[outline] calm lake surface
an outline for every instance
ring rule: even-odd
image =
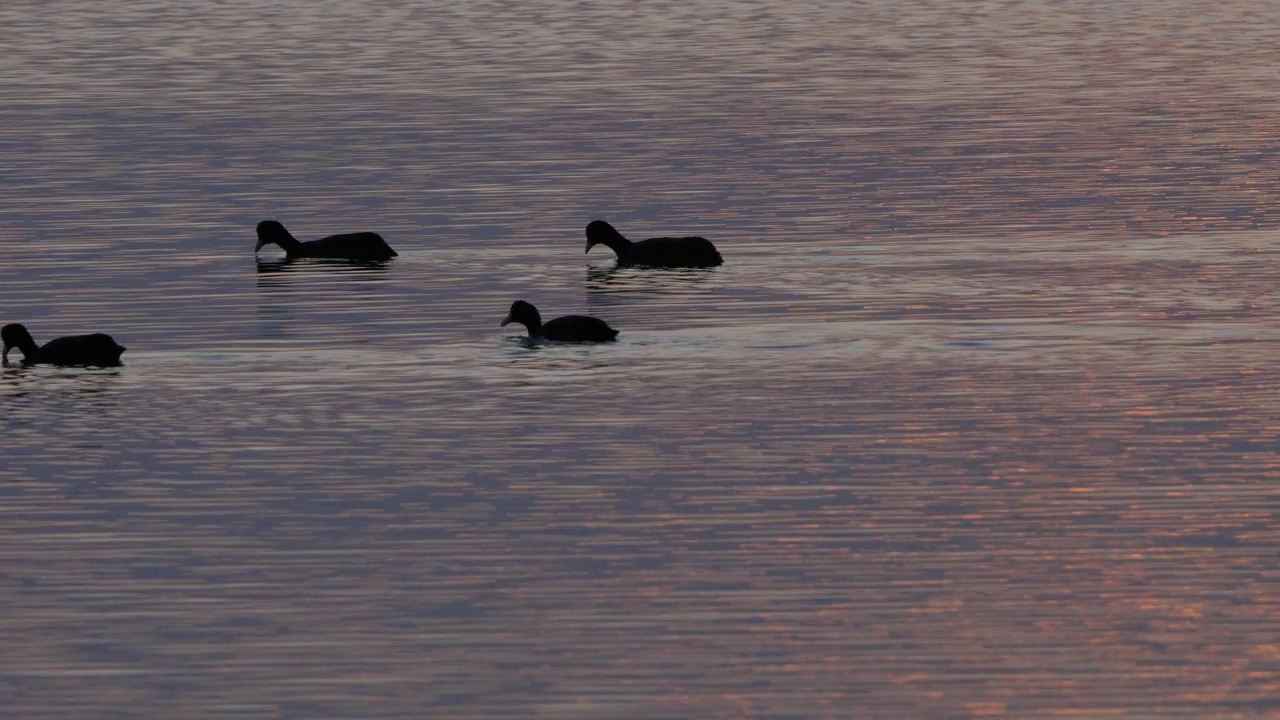
[[[1280,407],[1279,204],[1280,200],[1280,6],[1239,2],[810,2],[118,3],[10,0],[0,7],[6,42],[0,126],[0,322],[25,322],[38,339],[102,330],[130,348],[120,369],[5,368],[0,376],[0,716],[16,718],[668,718],[1269,717],[1280,711]],[[605,247],[583,256],[585,224],[599,217],[633,237],[705,234],[727,261],[712,271],[615,271]],[[401,255],[381,267],[254,261],[255,223],[278,218],[301,238],[376,229]],[[497,323],[521,297],[551,315],[590,312],[623,331],[610,346],[531,345]]]

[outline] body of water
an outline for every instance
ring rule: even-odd
[[[663,718],[1266,717],[1280,711],[1280,543],[1277,208],[1280,159],[1279,9],[1245,2],[824,2],[104,3],[13,0],[0,9],[7,40],[0,124],[0,322],[25,322],[37,339],[101,330],[129,347],[120,369],[5,368],[0,375],[0,713],[13,718]],[[254,262],[254,225],[272,217],[303,238],[374,229],[401,253],[385,266]],[[711,270],[614,269],[605,247],[584,256],[584,226],[604,218],[632,237],[704,234],[727,262]],[[546,315],[593,313],[623,332],[612,345],[532,345],[497,325],[514,299],[534,301]]]

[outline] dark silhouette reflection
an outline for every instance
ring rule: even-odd
[[[283,259],[275,261],[258,260],[256,266],[257,300],[260,332],[267,337],[285,337],[289,335],[288,326],[303,318],[311,318],[312,324],[324,324],[337,318],[363,312],[370,306],[380,304],[389,288],[386,282],[388,266],[383,262]],[[326,307],[323,316],[317,316],[314,311],[320,302]]]
[[[361,277],[356,279],[371,279],[388,269],[387,261],[372,261],[331,259],[319,260],[308,258],[302,259],[286,257],[274,260],[256,259],[256,269],[259,274],[322,272],[354,272]]]
[[[682,302],[705,293],[709,287],[706,283],[713,277],[714,269],[657,269],[643,270],[622,266],[605,268],[588,268],[585,281],[586,304],[589,309],[596,310],[625,306],[637,301],[663,298],[673,302]]]
[[[541,338],[531,337],[527,335],[516,336],[512,335],[504,338],[504,342],[531,350],[538,350],[544,343]]]
[[[591,343],[577,343],[573,344],[552,342],[542,338],[533,338],[526,336],[509,336],[503,339],[514,351],[507,357],[512,366],[543,371],[560,371],[576,373],[589,373],[605,369],[613,365],[610,361],[611,355],[605,352],[603,346]],[[542,384],[544,380],[532,380],[525,382],[518,380],[503,380],[507,384],[536,386]],[[515,346],[530,352],[514,352]]]
[[[102,409],[115,404],[116,397],[113,391],[123,371],[113,368],[88,368],[78,369],[12,365],[0,368],[0,382],[3,388],[4,410],[10,412],[16,409],[39,404],[41,413],[47,414],[52,407],[66,403],[69,407],[80,408],[89,407]]]
[[[509,335],[503,338],[503,342],[512,348],[516,347],[536,353],[552,353],[552,355],[542,355],[545,357],[564,358],[564,355],[556,354],[556,350],[583,350],[595,347],[598,343],[568,343],[549,340],[543,337],[533,337],[526,335]],[[583,367],[578,360],[564,360],[563,368],[568,369],[579,369]],[[528,353],[521,352],[512,356],[514,361],[519,362],[518,358],[527,357]],[[548,368],[558,366],[559,360],[555,364],[546,366]]]
[[[641,272],[632,267],[620,265],[606,267],[588,267],[586,273],[587,289],[605,292],[621,290],[650,289],[670,283],[691,284],[705,283],[716,272],[709,268],[666,268]]]

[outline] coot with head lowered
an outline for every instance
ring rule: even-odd
[[[615,340],[619,332],[611,327],[604,321],[590,316],[572,315],[558,317],[543,324],[539,311],[531,304],[521,300],[513,303],[509,312],[500,325],[504,326],[513,322],[522,324],[527,328],[529,337],[556,341],[579,342],[605,342]]]
[[[3,351],[0,355],[0,362],[7,363],[10,350],[16,348],[23,353],[23,365],[44,364],[67,366],[114,366],[120,364],[120,356],[127,349],[117,344],[110,335],[99,333],[58,338],[38,347],[25,325],[13,323],[0,328],[0,337],[3,341]]]
[[[619,265],[661,267],[715,267],[724,263],[721,255],[710,241],[701,237],[660,237],[637,241],[628,240],[604,220],[595,220],[586,227],[586,252],[590,252],[592,247],[599,244],[608,246],[615,252]]]
[[[257,225],[258,242],[255,248],[255,254],[266,244],[275,244],[284,249],[288,258],[342,259],[360,261],[378,261],[387,260],[398,255],[377,233],[364,232],[334,235],[301,243],[277,220],[265,220]]]

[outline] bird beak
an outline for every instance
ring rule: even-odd
[[[587,254],[595,244],[592,241],[588,240],[586,244],[586,248],[583,254]]]
[[[268,243],[265,241],[260,239],[257,243],[254,252],[257,253],[263,247]]]
[[[502,321],[500,324],[500,327],[504,327],[513,321],[512,317],[508,314]]]
[[[8,354],[13,346],[7,344],[3,346],[3,351],[0,355],[0,363],[7,364],[8,362]]]

